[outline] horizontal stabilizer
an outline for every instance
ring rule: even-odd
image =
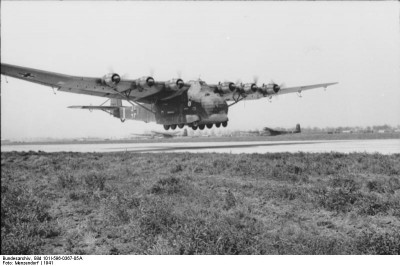
[[[101,110],[114,110],[120,108],[119,106],[68,106],[68,108],[79,109],[83,109],[96,110],[94,109]]]

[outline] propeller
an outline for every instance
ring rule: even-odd
[[[180,90],[184,85],[184,82],[180,77],[176,82],[176,84]]]
[[[149,71],[150,75],[148,76],[153,77],[155,72],[155,71],[154,67],[150,67]]]
[[[177,70],[176,72],[178,79],[181,79],[182,77],[182,71],[181,70]]]
[[[185,85],[185,83],[182,78],[182,72],[181,70],[177,70],[176,72],[177,76],[177,85],[179,89],[183,88]]]
[[[118,84],[121,80],[121,76],[117,74],[113,74],[111,77],[111,81],[116,84]]]
[[[256,84],[258,83],[258,79],[259,79],[258,75],[254,75],[253,78],[253,83]]]
[[[150,78],[149,76],[146,80],[147,85],[150,87],[152,87],[155,83],[155,82],[154,78],[150,76]]]
[[[284,87],[284,83],[279,84],[281,85],[276,84],[272,79],[269,84],[266,86],[268,86],[272,89],[273,89],[274,92],[277,93]]]
[[[253,86],[252,84],[251,89],[254,93],[255,92],[259,90],[261,88],[257,86],[259,85],[257,85],[259,77],[256,75],[254,76],[253,77]]]
[[[121,80],[128,78],[129,74],[130,73],[125,72],[125,73],[121,75],[117,73],[119,72],[115,72],[113,67],[112,66],[108,66],[107,69],[108,73],[111,73],[116,74],[120,77],[120,81]]]
[[[114,73],[114,70],[112,66],[108,66],[107,69],[108,73]]]
[[[113,87],[117,85],[121,80],[121,76],[115,72],[113,70],[111,67],[108,67],[109,72],[102,77],[102,83],[107,85],[111,87]]]
[[[236,89],[239,93],[243,93],[244,92],[243,88],[244,86],[241,80],[242,79],[238,79],[235,84]]]

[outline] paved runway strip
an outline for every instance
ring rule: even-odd
[[[138,152],[191,152],[195,153],[200,152],[235,153],[258,153],[295,152],[341,152],[345,153],[358,152],[377,153],[387,154],[400,153],[400,139],[388,139],[378,140],[334,140],[312,141],[281,141],[223,142],[193,142],[171,143],[122,143],[86,144],[66,144],[20,145],[1,145],[2,152],[9,151],[28,151],[61,152],[65,151],[76,152],[117,152],[121,151]]]

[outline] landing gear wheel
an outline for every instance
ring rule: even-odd
[[[170,126],[169,125],[165,125],[163,126],[165,130],[169,130]]]
[[[179,124],[178,126],[181,130],[184,126],[184,124]]]
[[[178,125],[172,125],[170,126],[172,130],[175,130],[177,126]]]
[[[221,123],[216,123],[215,125],[218,129],[221,125]]]
[[[125,119],[121,119],[122,124],[124,121],[125,123]]]
[[[198,127],[196,126],[192,126],[193,131],[194,130],[197,130]]]
[[[207,128],[211,129],[213,126],[213,124],[207,124],[207,126],[206,124]]]
[[[202,130],[204,130],[205,126],[206,125],[199,125],[199,129]]]
[[[223,128],[224,127],[227,127],[228,121],[226,121],[222,123]]]

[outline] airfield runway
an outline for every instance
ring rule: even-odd
[[[376,153],[387,154],[400,153],[400,139],[377,139],[373,140],[326,140],[304,141],[271,141],[221,142],[203,142],[149,143],[111,143],[89,144],[54,144],[32,145],[1,145],[1,151],[33,151],[56,152],[118,152],[122,151],[137,152],[189,152],[193,153],[204,152],[231,153],[266,153],[289,152],[293,153],[298,152],[340,152],[344,153],[359,152]]]

